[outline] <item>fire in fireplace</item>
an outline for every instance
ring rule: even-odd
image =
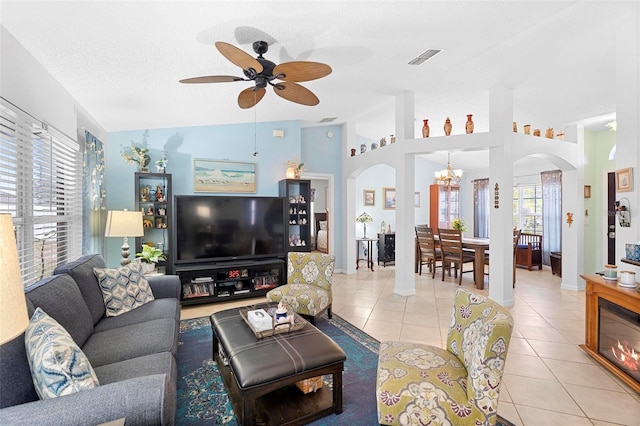
[[[640,315],[625,308],[602,298],[598,298],[599,319],[598,330],[598,352],[640,384]]]

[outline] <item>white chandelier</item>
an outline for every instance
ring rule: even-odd
[[[456,185],[460,183],[462,178],[463,173],[463,169],[458,169],[452,170],[450,163],[450,153],[448,153],[447,169],[443,170],[434,172],[436,183],[442,185],[449,185],[453,184]]]

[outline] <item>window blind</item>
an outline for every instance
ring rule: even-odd
[[[51,274],[56,266],[81,256],[82,236],[82,218],[81,157],[79,144],[54,128],[39,121],[4,99],[0,97],[0,212],[11,214],[16,232],[19,259],[23,281],[25,287]]]

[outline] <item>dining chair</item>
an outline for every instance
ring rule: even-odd
[[[420,256],[419,261],[419,275],[422,275],[422,266],[427,265],[428,266],[433,278],[435,278],[435,273],[437,262],[441,260],[441,251],[439,247],[437,247],[434,237],[433,230],[427,225],[415,225],[416,239],[417,237]]]
[[[513,233],[513,287],[515,287],[516,277],[516,261],[518,248],[518,244],[521,234],[521,230],[514,228]],[[485,253],[485,265],[488,266],[490,261],[489,258],[489,253]],[[488,271],[487,274],[488,276]]]
[[[473,272],[473,269],[465,271],[462,266],[466,263],[474,264],[474,253],[463,249],[462,240],[462,231],[451,229],[444,229],[440,228],[438,229],[442,266],[442,281],[444,281],[445,273],[445,269],[450,268],[453,263],[454,267],[454,277],[458,278],[458,284],[461,285],[462,274],[465,272]],[[460,274],[458,277],[458,267],[460,270]]]

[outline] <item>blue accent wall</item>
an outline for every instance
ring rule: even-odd
[[[302,129],[299,120],[286,121],[172,128],[147,129],[147,142],[151,158],[150,171],[156,171],[155,162],[162,157],[162,150],[167,151],[168,164],[166,172],[173,175],[173,195],[183,195],[194,194],[193,177],[193,159],[225,160],[256,163],[257,187],[256,196],[278,196],[278,181],[285,178],[286,162],[296,157],[304,163],[307,172],[334,174],[337,206],[333,209],[338,213],[343,208],[340,204],[342,189],[340,154],[342,143],[342,126],[326,126]],[[137,166],[127,164],[120,154],[121,148],[133,143],[142,144],[146,129],[112,132],[108,134],[106,145],[106,168],[107,210],[134,209],[134,175]],[[111,238],[106,241],[106,259],[109,266],[118,266],[122,240]],[[336,232],[341,232],[342,226],[339,215],[335,215]],[[284,137],[277,138],[272,135],[274,130],[284,130]],[[342,261],[342,247],[336,247],[337,262]],[[334,132],[333,138],[326,138],[326,131]],[[239,192],[238,196],[244,196],[249,194]],[[132,246],[132,259],[135,252]],[[343,267],[337,263],[336,268]],[[257,150],[257,156],[252,155]]]

